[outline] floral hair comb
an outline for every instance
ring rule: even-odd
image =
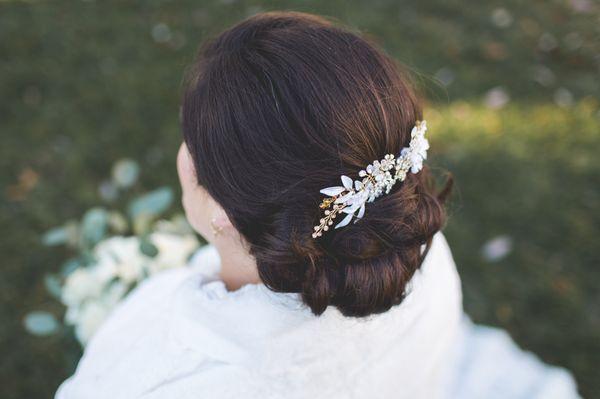
[[[416,121],[411,133],[411,139],[408,147],[403,148],[397,158],[392,154],[387,154],[383,159],[375,161],[359,172],[360,180],[353,180],[349,177],[342,174],[341,179],[343,185],[324,188],[319,192],[328,196],[323,199],[319,207],[324,210],[324,215],[320,220],[320,224],[314,226],[313,239],[322,236],[323,232],[328,230],[339,213],[347,214],[334,228],[338,228],[348,225],[354,216],[354,223],[364,216],[366,202],[371,202],[384,193],[389,193],[396,181],[404,181],[409,170],[413,173],[417,173],[422,169],[423,161],[427,158],[428,141],[424,136],[426,129],[426,120]]]

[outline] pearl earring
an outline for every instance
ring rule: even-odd
[[[216,223],[216,218],[212,218],[210,223],[213,235],[216,237],[222,232],[223,228],[222,226],[217,226]]]

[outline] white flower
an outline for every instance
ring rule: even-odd
[[[101,242],[94,248],[94,257],[96,258],[98,265],[108,265],[112,264],[116,274],[119,278],[128,283],[133,283],[139,281],[145,277],[145,267],[150,259],[140,251],[140,241],[138,237],[127,237],[115,236]]]
[[[116,305],[123,299],[128,290],[128,285],[120,281],[116,281],[108,287],[104,287],[102,291],[96,295],[88,298],[80,303],[68,306],[65,316],[65,322],[66,324],[75,326],[76,337],[84,346],[89,339]]]
[[[76,325],[79,318],[80,309],[79,306],[68,306],[66,312],[65,311],[64,322],[68,325]]]
[[[187,235],[182,235],[156,232],[150,235],[150,240],[158,248],[158,255],[148,264],[149,272],[152,274],[165,269],[184,266],[187,262],[188,258],[198,247],[199,243],[195,235],[191,234]]]
[[[101,301],[91,301],[83,305],[83,306],[79,311],[75,328],[75,334],[78,340],[84,345],[85,345],[107,317],[111,308]]]
[[[101,280],[93,268],[82,268],[84,267],[75,270],[67,276],[61,295],[61,301],[67,306],[78,306],[87,299],[99,296],[104,286],[104,281]]]
[[[89,268],[93,273],[98,282],[103,285],[109,282],[113,279],[118,276],[118,265],[114,259],[108,258],[101,258],[103,259],[98,259],[96,263],[89,267]]]
[[[111,308],[117,305],[123,298],[128,291],[130,286],[122,281],[116,281],[111,284],[109,288],[104,291],[100,299],[105,305]]]
[[[102,241],[98,243],[94,249],[94,255],[96,258],[111,257],[120,259],[127,258],[137,253],[139,249],[139,240],[136,236],[132,237],[114,236]]]
[[[68,276],[62,292],[62,302],[68,307],[65,316],[65,323],[74,326],[76,335],[80,342],[84,345],[109,312],[123,297],[128,290],[129,285],[119,280],[115,281],[107,280],[105,275],[99,271],[103,268],[98,265],[77,269]]]
[[[134,283],[142,280],[145,276],[144,272],[146,265],[146,261],[141,256],[126,260],[119,264],[118,271],[118,275],[121,280],[127,283]]]

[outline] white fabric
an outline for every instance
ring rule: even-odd
[[[332,305],[319,317],[313,315],[296,294],[273,293],[262,284],[249,284],[234,292],[227,291],[223,282],[218,280],[219,258],[214,246],[204,247],[195,254],[189,267],[167,271],[149,279],[133,291],[115,311],[90,341],[74,375],[63,383],[57,392],[56,399],[131,398],[164,398],[412,398],[511,398],[576,398],[573,380],[566,371],[545,366],[530,355],[523,355],[508,337],[487,339],[463,315],[460,282],[450,250],[443,234],[438,232],[421,268],[409,283],[407,299],[386,313],[364,319],[346,318]],[[527,372],[511,392],[497,383],[517,372],[515,365],[537,376],[535,380],[527,380]],[[478,374],[479,368],[471,363],[476,354],[481,354],[476,361],[491,366],[499,359],[503,365],[494,376],[488,370]],[[546,389],[563,396],[535,396]],[[509,340],[497,346],[488,343]]]

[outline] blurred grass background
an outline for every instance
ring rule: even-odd
[[[48,398],[72,371],[81,352],[71,335],[29,336],[23,327],[24,314],[40,308],[62,318],[63,308],[47,294],[43,281],[44,272],[57,271],[67,254],[62,250],[41,246],[40,235],[49,228],[79,216],[99,201],[99,190],[116,159],[135,158],[142,167],[140,191],[167,184],[178,190],[174,161],[181,138],[178,125],[178,105],[182,74],[202,39],[255,12],[290,9],[332,16],[376,38],[386,50],[414,70],[429,99],[424,115],[430,124],[431,165],[454,172],[457,184],[446,233],[463,280],[465,308],[475,321],[506,328],[521,346],[538,354],[544,361],[572,369],[584,397],[600,397],[600,307],[598,241],[600,234],[600,28],[599,4],[592,0],[479,2],[430,0],[313,1],[191,1],[0,2],[0,253],[3,259],[0,277],[0,383],[3,398]]]

